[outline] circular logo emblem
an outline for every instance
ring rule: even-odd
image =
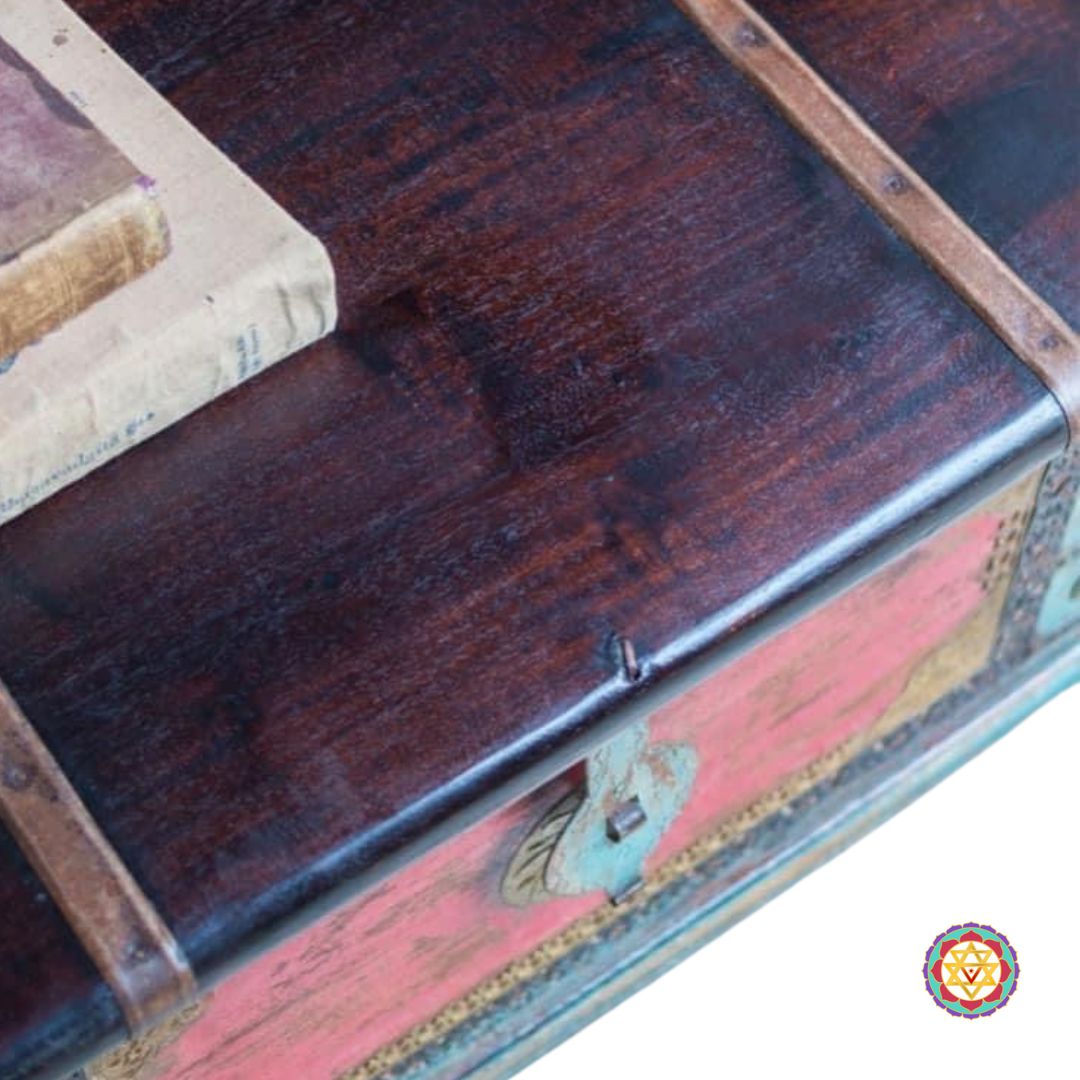
[[[954,926],[937,937],[927,952],[923,971],[927,990],[938,1005],[953,1014],[971,1019],[989,1015],[1005,1005],[1016,988],[1019,971],[1015,952],[1006,937],[989,926],[971,923]]]

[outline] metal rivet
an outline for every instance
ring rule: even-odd
[[[637,878],[628,885],[610,897],[612,904],[618,906],[624,904],[632,898],[644,888],[644,880],[641,878]]]
[[[32,765],[20,763],[5,754],[0,769],[0,779],[5,787],[14,792],[22,792],[27,790],[34,780],[36,771]]]
[[[882,183],[883,190],[888,194],[899,195],[908,191],[911,187],[910,183],[905,176],[898,172],[894,171],[885,176]]]
[[[750,22],[744,22],[737,29],[734,36],[735,44],[739,47],[759,48],[765,46],[768,42],[767,36],[760,28]]]
[[[614,842],[621,842],[647,822],[647,815],[638,797],[635,796],[616,807],[608,817],[606,823],[607,836]]]

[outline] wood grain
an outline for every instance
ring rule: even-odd
[[[1006,263],[876,131],[744,0],[679,0],[681,5],[720,51],[770,97],[782,113],[823,153],[877,213],[915,248],[1023,361],[1036,371],[1061,404],[1074,438],[1080,431],[1080,339],[1065,319]]]
[[[133,1035],[194,997],[195,986],[190,968],[169,931],[107,841],[56,762],[5,687],[0,682],[0,820],[14,838],[115,996]]]
[[[1080,134],[1074,107],[1080,91],[1080,8],[1070,0],[916,0],[866,4],[853,0],[801,0],[796,6],[781,0],[761,0],[755,5],[815,67],[1012,267],[1076,327],[1080,322]]]
[[[1065,445],[1060,409],[1036,379],[665,0],[446,4],[435,9],[355,0],[82,0],[76,6],[194,122],[329,245],[339,274],[342,326],[336,335],[0,530],[0,672],[206,981],[561,768],[621,722],[761,639]],[[0,1072],[16,1055],[26,1071],[54,1057],[37,1004],[0,969]],[[1021,225],[1039,220],[1066,179],[1031,189],[1016,185],[1007,205]],[[25,911],[29,884],[0,845],[0,906]],[[946,109],[1006,95],[1011,74],[990,70]],[[633,685],[619,674],[615,637],[633,641],[643,674]],[[86,998],[86,983],[58,963],[52,1001]],[[0,956],[18,955],[22,936],[2,922]]]
[[[0,865],[3,869],[4,927],[3,993],[0,1020],[3,1037],[0,1059],[6,1076],[39,1076],[44,1068],[58,1071],[74,1068],[124,1030],[124,1017],[113,994],[6,829],[0,828]]]

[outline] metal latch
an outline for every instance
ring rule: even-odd
[[[691,745],[672,743],[650,743],[648,721],[642,720],[622,731],[587,759],[585,787],[563,798],[535,826],[517,850],[504,877],[502,890],[505,901],[521,907],[554,896],[573,896],[604,889],[615,904],[623,903],[641,888],[645,863],[685,804],[697,770],[697,756]]]

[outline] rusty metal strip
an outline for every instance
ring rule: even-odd
[[[179,945],[102,832],[46,747],[5,687],[0,682],[0,816],[115,995],[133,1033],[194,998],[196,981]]]
[[[1063,408],[1073,440],[1080,437],[1080,341],[1066,320],[1028,285],[957,214],[923,178],[873,130],[865,120],[744,0],[676,0],[724,56],[770,97],[792,125],[810,140],[889,225],[902,235],[995,332],[1039,376]]]

